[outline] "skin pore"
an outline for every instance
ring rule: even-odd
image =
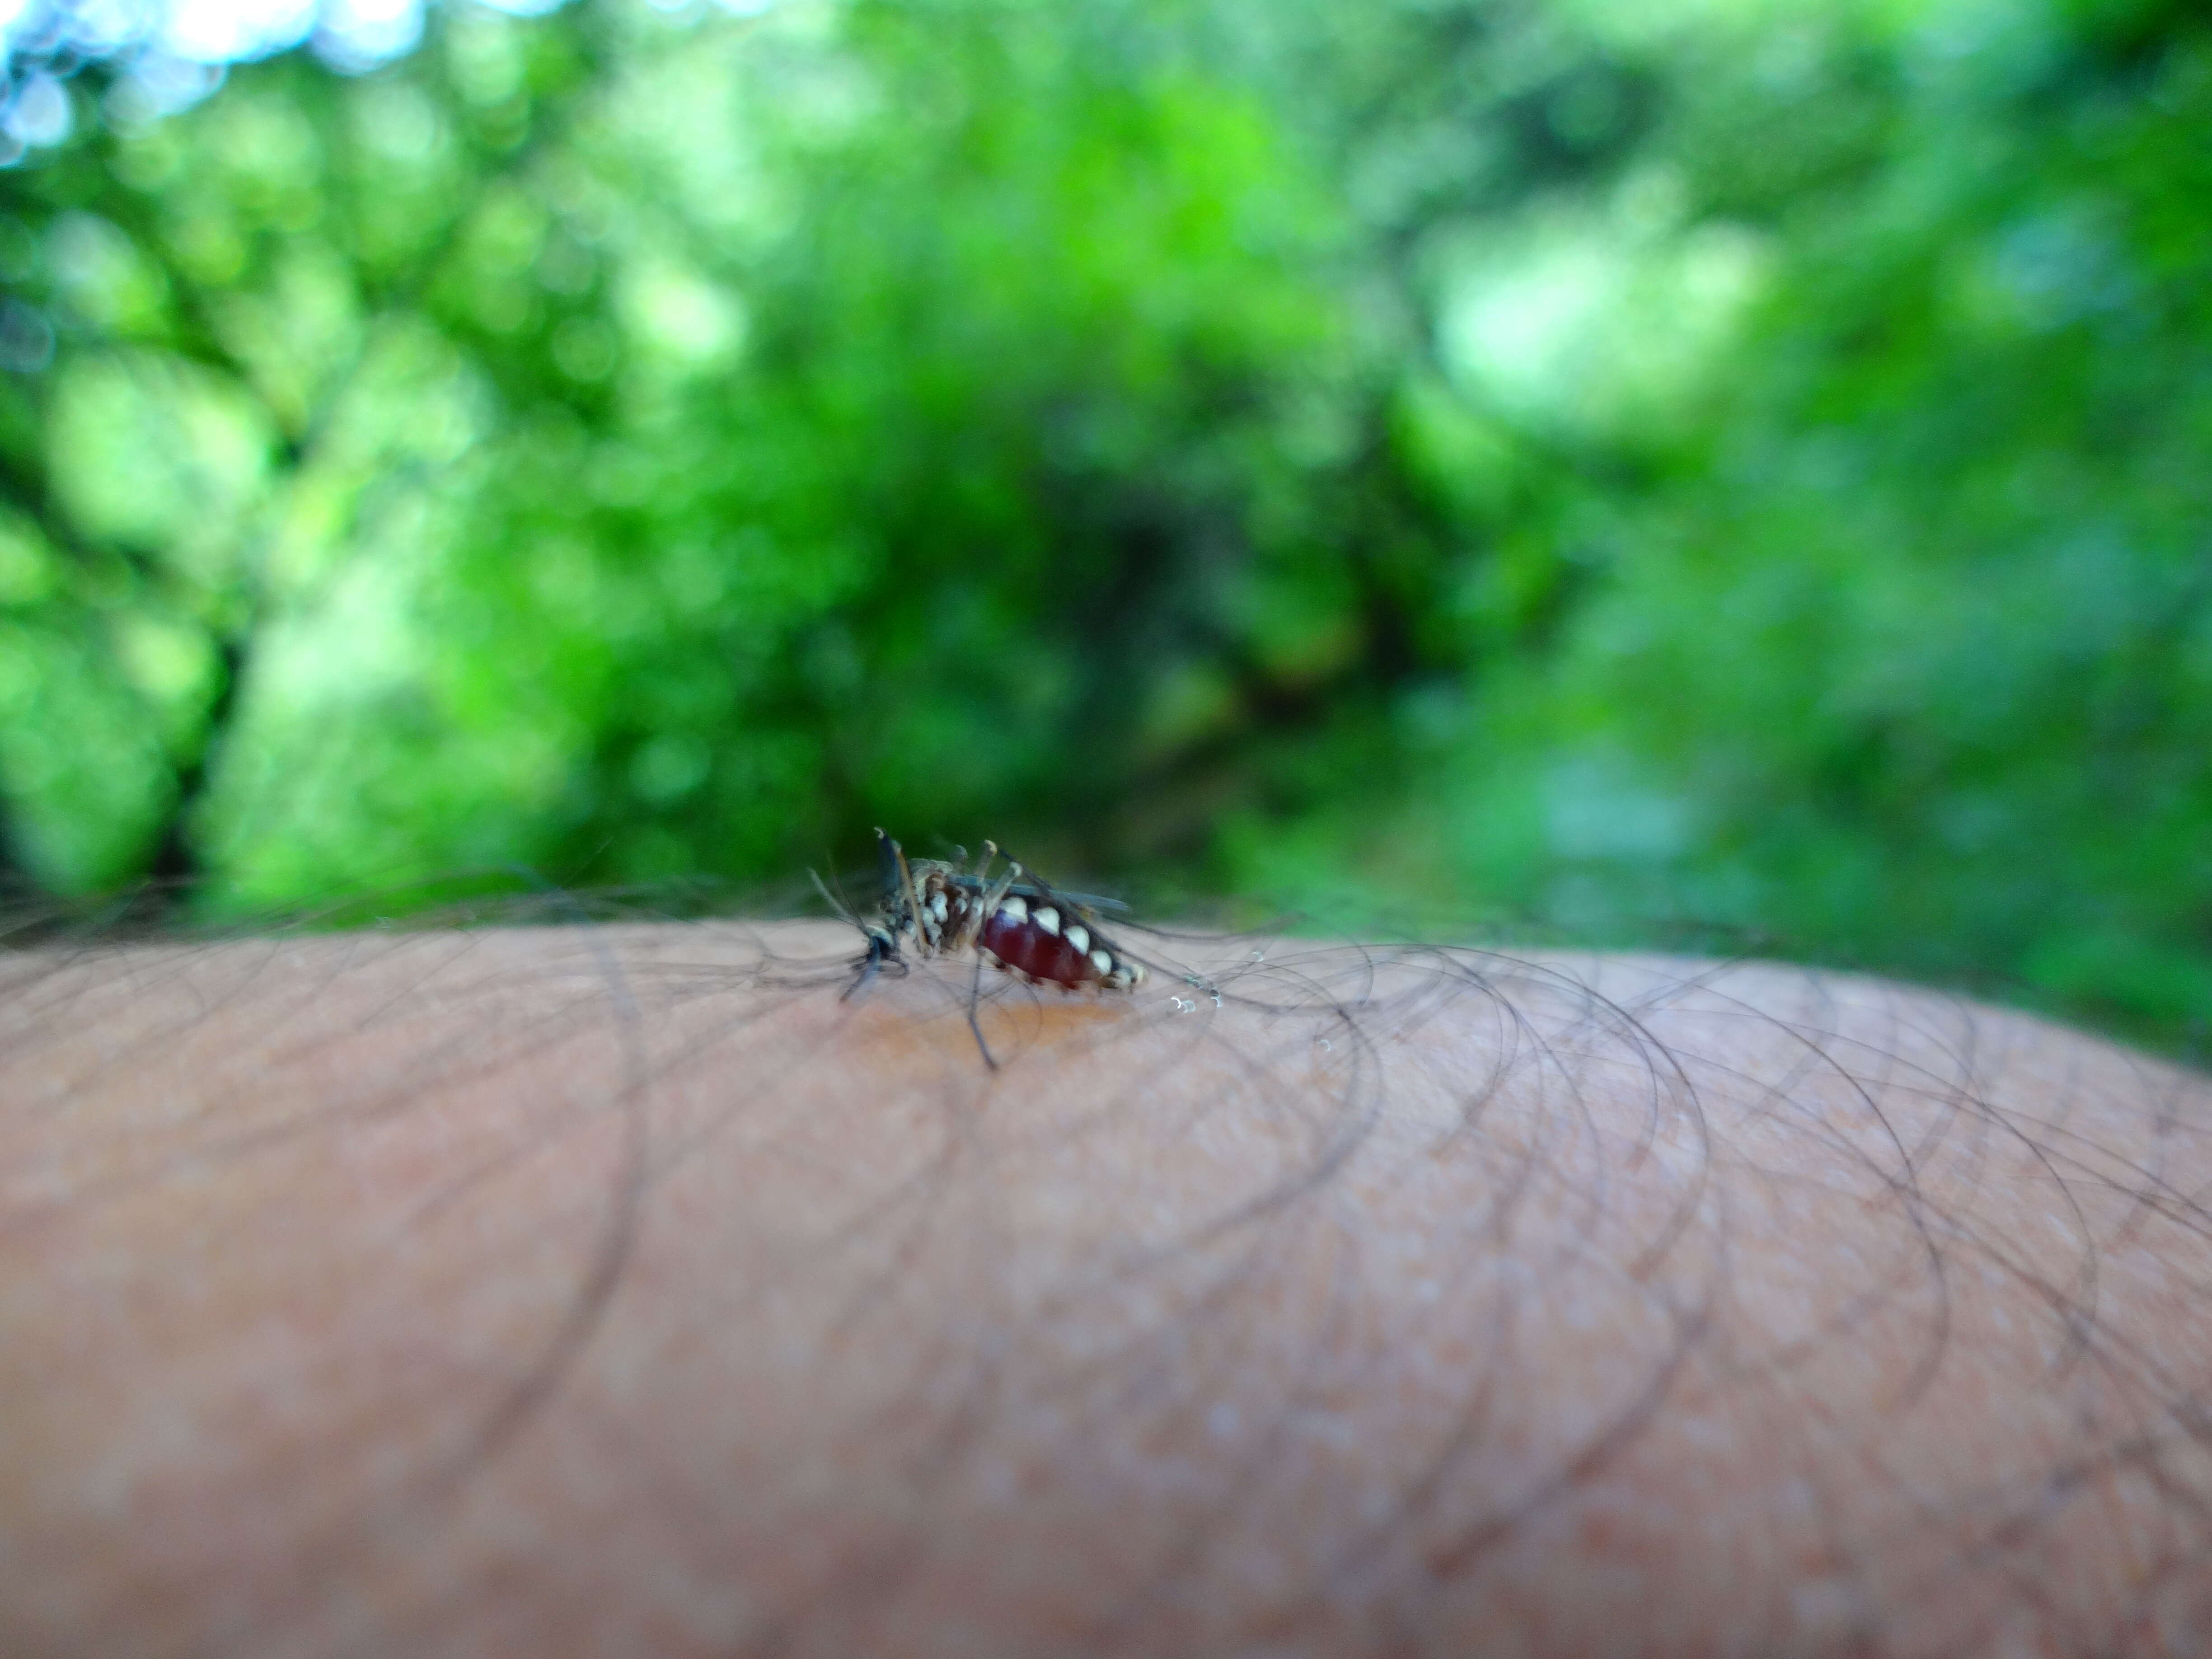
[[[850,931],[798,923],[295,938],[0,958],[0,1650],[11,1655],[1653,1655],[2186,1653],[2212,1626],[2212,1098],[2198,1077],[2039,1021],[1882,982],[1765,965],[1213,941],[1153,950],[1154,983],[1131,997],[1072,997],[989,978],[980,1019],[1002,1067],[987,1071],[967,1026],[968,965],[929,963],[841,1004]]]

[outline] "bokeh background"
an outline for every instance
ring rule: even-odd
[[[9,65],[0,143],[0,835],[9,884],[61,902],[137,891],[206,921],[310,908],[361,893],[392,915],[476,871],[635,891],[764,892],[811,865],[863,864],[877,823],[917,847],[997,835],[1043,868],[1187,909],[1203,895],[1353,926],[1755,949],[1978,986],[2185,1048],[2212,1015],[2212,27],[2179,0],[586,0],[538,12],[450,0],[0,0]]]

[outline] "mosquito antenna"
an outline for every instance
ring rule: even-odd
[[[817,890],[839,917],[857,928],[861,927],[856,915],[837,894],[834,893],[817,872],[810,866],[808,873]]]

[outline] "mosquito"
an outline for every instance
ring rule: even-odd
[[[1009,856],[995,876],[992,868],[1003,854],[988,840],[972,871],[965,860],[908,860],[898,842],[877,829],[884,895],[878,912],[868,921],[855,920],[868,945],[842,997],[848,999],[880,969],[905,966],[904,948],[924,958],[974,951],[975,967],[968,1018],[987,1065],[998,1068],[977,1019],[981,968],[987,963],[1032,985],[1054,983],[1066,991],[1130,991],[1147,978],[1144,966],[1125,957],[1097,928],[1093,902],[1059,894]]]

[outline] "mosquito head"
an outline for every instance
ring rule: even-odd
[[[896,934],[881,923],[871,923],[862,927],[866,941],[866,953],[854,963],[854,977],[841,995],[840,1001],[849,1000],[878,972],[896,969],[901,975],[906,971],[906,963],[900,956]]]

